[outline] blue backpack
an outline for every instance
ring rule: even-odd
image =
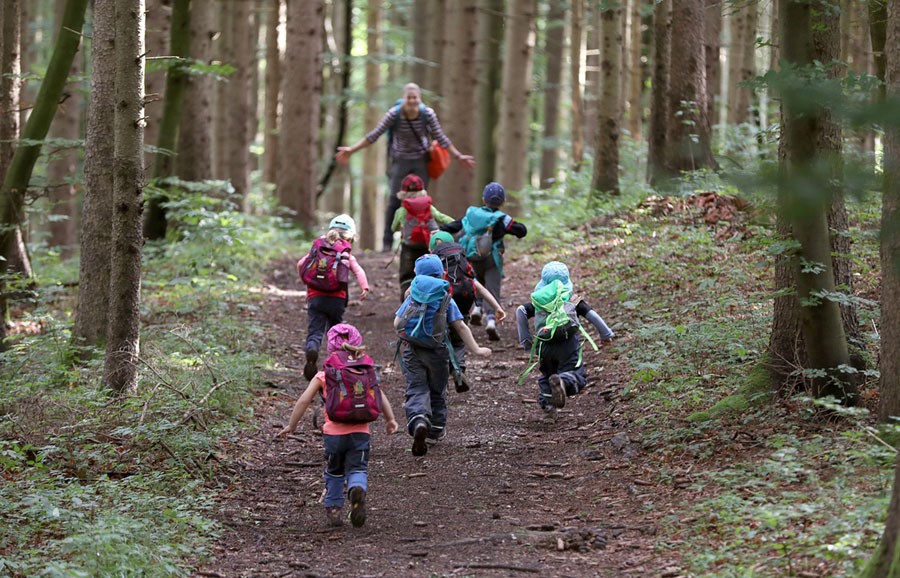
[[[451,297],[450,290],[450,283],[446,280],[421,275],[414,278],[410,287],[410,295],[407,300],[407,306],[399,316],[404,322],[398,333],[400,339],[413,345],[433,349],[443,346],[447,339],[447,313]]]
[[[390,158],[392,144],[394,133],[398,128],[403,118],[402,110],[403,99],[397,99],[390,110],[396,114],[394,123],[387,131],[387,137],[388,157]],[[420,116],[424,120],[424,124],[426,128],[426,133],[428,132],[431,118],[426,105],[420,102],[419,107]],[[424,145],[426,153],[428,152],[428,145]],[[421,136],[417,135],[421,143]]]
[[[483,260],[493,255],[494,250],[499,243],[493,240],[493,227],[504,218],[505,214],[499,211],[493,211],[484,207],[473,207],[468,208],[461,222],[463,233],[458,241],[465,251],[467,259],[476,261]]]

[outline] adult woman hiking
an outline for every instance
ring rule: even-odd
[[[411,173],[418,175],[427,187],[429,180],[427,165],[428,150],[432,139],[436,140],[465,168],[470,169],[474,167],[476,162],[473,156],[461,153],[444,133],[437,116],[433,109],[423,104],[421,100],[421,92],[418,84],[410,83],[404,86],[402,98],[384,115],[378,125],[363,138],[352,146],[341,146],[337,148],[336,159],[342,163],[347,163],[352,154],[374,143],[383,133],[388,132],[390,165],[388,173],[389,181],[389,199],[387,204],[383,237],[383,250],[390,251],[393,243],[393,233],[391,229],[394,213],[400,205],[400,200],[395,196],[404,178]]]

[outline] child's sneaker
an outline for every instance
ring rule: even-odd
[[[314,349],[307,349],[305,353],[306,361],[303,372],[304,376],[307,380],[312,380],[315,376],[317,372],[317,365],[318,351]]]
[[[552,395],[552,403],[554,408],[562,408],[565,406],[566,396],[560,379],[557,374],[554,374],[549,377],[549,383]]]
[[[558,416],[558,411],[556,407],[552,405],[549,405],[542,408],[543,414],[543,421],[548,424],[556,423]]]
[[[413,430],[413,434],[412,455],[418,457],[425,456],[427,452],[426,438],[428,433],[428,426],[421,420],[419,420]]]
[[[470,325],[476,326],[481,325],[483,315],[481,307],[476,306],[471,310],[470,319]]]
[[[342,512],[342,508],[338,507],[325,507],[325,511],[326,517],[330,526],[335,527],[339,527],[343,525]]]
[[[350,503],[350,520],[353,527],[360,527],[364,525],[366,518],[365,502],[366,496],[366,492],[361,487],[357,486],[350,489],[348,495]]]
[[[486,330],[489,340],[494,341],[499,341],[500,337],[496,327],[496,321],[492,318],[487,321]]]
[[[452,374],[455,386],[455,391],[458,393],[464,393],[470,391],[470,385],[464,374],[463,370],[454,370]]]

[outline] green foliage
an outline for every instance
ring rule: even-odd
[[[4,392],[0,407],[0,576],[106,576],[127,575],[188,576],[191,564],[203,559],[220,528],[207,516],[217,484],[228,482],[214,466],[229,456],[226,441],[252,422],[251,389],[262,380],[259,372],[273,365],[259,339],[263,331],[253,316],[261,300],[259,282],[270,260],[290,254],[301,240],[297,232],[279,218],[240,214],[228,200],[203,194],[223,191],[223,183],[168,182],[169,208],[175,231],[167,243],[148,244],[145,253],[142,307],[141,361],[138,392],[124,399],[112,399],[100,383],[103,367],[102,352],[80,364],[73,361],[69,328],[75,296],[67,285],[78,278],[77,261],[60,262],[57,255],[37,247],[32,256],[41,276],[33,306],[17,319],[20,335],[0,361]]]

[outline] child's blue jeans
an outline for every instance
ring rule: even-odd
[[[407,382],[405,408],[408,432],[412,434],[412,425],[419,419],[424,419],[429,428],[429,437],[440,438],[443,433],[448,417],[447,394],[447,386],[449,378],[449,353],[446,346],[433,349],[408,345],[403,346],[401,358],[401,367]]]
[[[331,327],[342,322],[347,303],[347,299],[343,297],[333,297],[321,295],[308,299],[308,328],[305,349],[318,351],[326,331]]]
[[[366,491],[368,475],[367,471],[370,446],[370,434],[364,433],[351,433],[340,435],[323,435],[324,455],[326,462],[324,477],[326,492],[324,500],[324,507],[342,507],[344,500],[344,485],[346,479],[347,488],[360,487]]]

